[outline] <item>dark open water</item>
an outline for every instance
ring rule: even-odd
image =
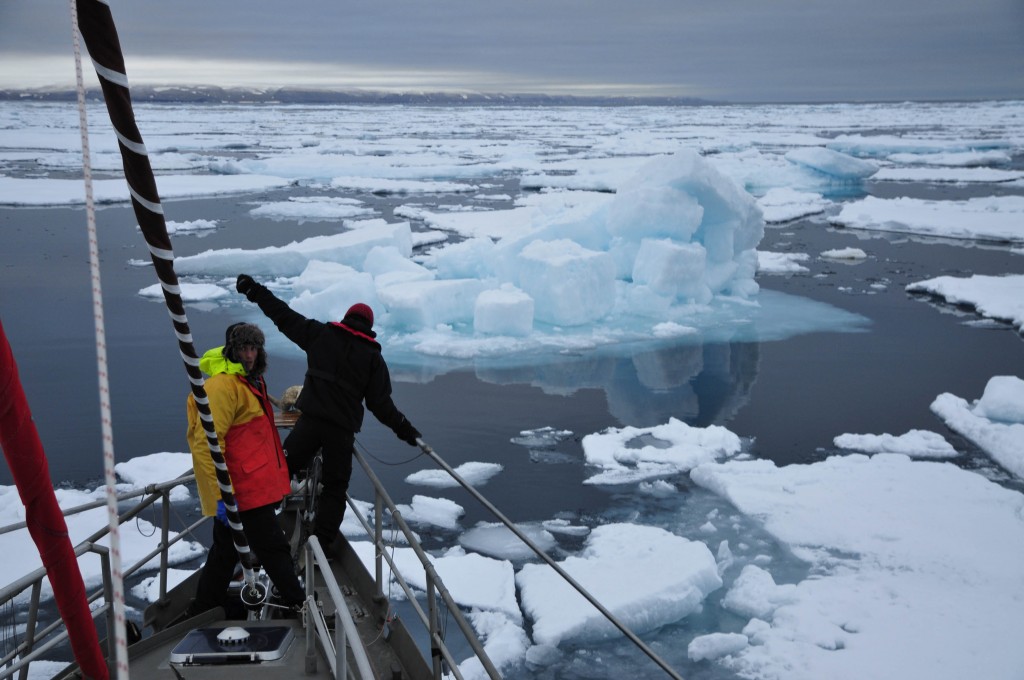
[[[875,235],[831,228],[819,217],[767,229],[760,249],[811,253],[809,276],[760,276],[761,287],[822,301],[870,319],[866,332],[809,334],[771,342],[739,342],[663,348],[625,357],[577,357],[531,369],[465,369],[426,379],[423,369],[392,364],[396,400],[427,440],[453,467],[468,461],[499,461],[506,470],[483,490],[512,520],[542,520],[564,511],[588,513],[606,505],[608,492],[581,484],[585,476],[579,437],[612,426],[651,426],[675,417],[694,425],[720,424],[753,441],[753,454],[784,464],[821,460],[839,433],[902,433],[914,428],[940,431],[958,446],[970,446],[948,432],[928,407],[942,391],[977,399],[991,375],[1022,374],[1024,344],[1013,329],[978,327],[973,314],[957,314],[905,293],[905,284],[940,275],[1020,273],[1024,259],[1004,248],[979,247],[961,242],[921,242],[897,235]],[[46,451],[55,485],[98,486],[102,479],[102,455],[84,210],[80,208],[0,209],[0,311]],[[186,451],[184,405],[188,387],[164,304],[139,297],[137,291],[156,282],[150,267],[129,266],[128,262],[149,259],[130,207],[105,207],[98,214],[116,459],[122,460],[157,451]],[[209,237],[182,236],[174,239],[175,254],[186,255],[213,248],[277,245],[332,229],[322,223],[295,224],[254,220],[247,215],[253,201],[281,198],[271,195],[164,202],[168,220],[219,219],[222,227]],[[423,459],[407,462],[416,453],[369,417],[358,440],[376,460],[377,474],[392,484],[395,502],[408,503],[414,493],[431,493],[399,482],[411,472],[429,466]],[[213,304],[186,308],[199,351],[222,343],[223,327],[244,315],[239,306]],[[520,432],[545,426],[576,433],[558,448],[558,465],[532,461],[528,450],[509,441]],[[274,393],[301,381],[305,365],[298,356],[271,355],[268,377]],[[862,247],[870,259],[853,265],[816,259],[820,251],[849,246]],[[484,517],[462,490],[444,494],[466,507],[465,527]],[[963,189],[918,187],[931,198],[964,198],[971,194]],[[357,498],[369,498],[361,473],[356,475],[352,491]],[[988,465],[982,455],[964,461],[964,465]],[[886,185],[867,185],[868,192],[885,195]],[[897,195],[914,195],[915,188],[901,185]],[[2,468],[0,483],[11,484],[9,472]]]

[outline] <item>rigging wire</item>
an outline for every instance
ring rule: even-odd
[[[97,236],[86,109],[76,0],[70,0],[77,97],[82,150],[83,173],[86,197],[86,210],[93,306],[95,327],[104,470],[109,528],[110,557],[114,622],[115,652],[117,678],[123,680],[129,679],[125,612],[124,587],[121,556],[121,546],[114,465],[114,456],[104,316],[101,287]]]

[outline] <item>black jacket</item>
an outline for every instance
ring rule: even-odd
[[[364,415],[363,402],[380,422],[402,436],[402,428],[410,426],[391,398],[392,389],[389,371],[369,323],[360,316],[350,316],[340,323],[325,323],[305,317],[292,309],[261,284],[256,284],[247,295],[284,335],[306,352],[307,370],[302,390],[296,404],[301,414],[330,421],[353,432],[360,432]]]

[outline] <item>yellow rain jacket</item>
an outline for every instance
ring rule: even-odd
[[[289,474],[282,446],[274,421],[273,411],[263,377],[247,380],[243,365],[228,360],[223,354],[221,346],[206,352],[200,361],[200,369],[210,377],[204,382],[218,440],[231,480],[236,501],[240,510],[247,510],[278,502],[290,492]],[[221,493],[216,476],[216,469],[210,454],[207,437],[193,395],[187,397],[188,437],[203,515],[215,516]]]

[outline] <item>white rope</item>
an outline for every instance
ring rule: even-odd
[[[78,103],[82,149],[83,173],[86,196],[86,208],[93,306],[94,312],[104,465],[109,527],[113,606],[115,628],[113,632],[115,639],[117,679],[127,680],[129,676],[126,631],[125,607],[117,500],[106,349],[105,329],[100,278],[98,247],[85,100],[85,90],[83,81],[76,0],[70,0]]]

